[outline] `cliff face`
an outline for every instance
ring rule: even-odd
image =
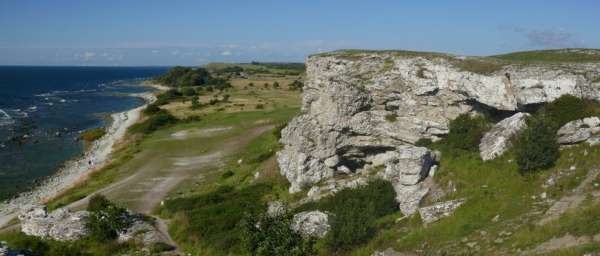
[[[528,105],[551,101],[565,94],[600,100],[599,64],[556,64],[550,65],[496,64],[484,74],[472,65],[493,65],[484,61],[437,54],[405,54],[401,52],[337,52],[309,57],[307,61],[307,75],[304,89],[302,114],[291,121],[283,131],[281,141],[286,147],[277,155],[282,174],[291,182],[290,192],[296,192],[338,177],[353,177],[375,172],[379,176],[392,181],[396,189],[401,210],[406,214],[414,213],[419,202],[429,189],[422,184],[438,156],[425,148],[414,146],[415,142],[422,138],[437,140],[447,134],[449,121],[464,113],[493,109],[505,111],[516,111]]]

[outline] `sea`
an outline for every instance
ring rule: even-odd
[[[111,113],[125,111],[144,104],[141,98],[128,96],[127,94],[145,92],[152,89],[140,85],[143,81],[166,72],[168,67],[44,67],[22,66],[0,66],[0,200],[8,199],[23,191],[29,190],[60,169],[66,161],[80,157],[85,149],[84,143],[77,140],[79,133],[86,130],[109,125]]]

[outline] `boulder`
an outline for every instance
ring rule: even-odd
[[[574,144],[590,140],[589,144],[594,144],[597,139],[594,135],[600,132],[600,118],[596,117],[591,117],[587,118],[581,119],[569,122],[560,128],[557,132],[557,140],[559,144]]]
[[[18,217],[21,223],[21,231],[27,235],[51,239],[61,241],[71,241],[78,240],[86,236],[88,233],[85,222],[90,213],[85,211],[75,212],[71,212],[67,209],[64,208],[58,209],[50,213],[43,207],[35,207],[20,214]]]
[[[285,146],[276,154],[281,173],[291,184],[289,191],[294,194],[331,179],[339,179],[369,171],[374,167],[385,166],[384,176],[393,181],[401,211],[414,214],[423,195],[427,194],[427,188],[421,185],[432,163],[437,160],[437,156],[414,145],[420,139],[439,140],[447,134],[450,121],[465,113],[481,113],[483,109],[517,111],[522,107],[551,101],[567,94],[596,100],[600,99],[600,89],[589,80],[585,73],[596,73],[600,66],[595,64],[562,66],[552,65],[545,66],[535,65],[528,66],[508,65],[491,74],[482,74],[465,70],[460,64],[465,58],[441,54],[437,55],[394,52],[346,52],[342,51],[311,56],[307,59],[305,85],[303,89],[301,114],[293,119],[281,132],[282,136],[280,142]],[[501,131],[486,144],[486,158],[499,154],[508,146],[506,139],[515,131],[506,129]],[[316,188],[310,195],[318,195]]]
[[[328,221],[328,216],[326,213],[319,211],[310,211],[306,212],[302,212],[294,215],[292,225],[292,229],[300,233],[304,236],[322,238],[326,235],[330,228]]]
[[[450,216],[458,207],[462,205],[466,201],[463,199],[456,199],[458,200],[453,200],[434,204],[430,206],[420,208],[419,213],[424,224],[429,224],[439,220],[439,219]]]
[[[118,233],[118,241],[122,243],[129,241],[134,241],[139,244],[142,244],[147,246],[163,241],[162,235],[155,226],[150,223],[146,221],[140,216],[132,216],[132,221],[130,226],[126,229]]]
[[[510,138],[526,127],[526,120],[529,114],[525,113],[517,113],[503,120],[494,125],[489,131],[485,133],[479,145],[480,153],[481,158],[485,161],[487,160],[491,160],[501,155],[511,146]]]
[[[275,217],[283,215],[287,213],[287,207],[280,201],[273,201],[268,203],[267,214],[267,215],[271,217]]]

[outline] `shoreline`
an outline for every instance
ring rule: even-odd
[[[143,109],[156,100],[155,92],[138,93],[130,94],[128,96],[142,98],[146,103],[135,108],[125,111],[111,114],[111,124],[106,129],[106,134],[92,143],[89,147],[85,149],[81,157],[65,162],[65,165],[52,175],[48,177],[39,185],[28,191],[19,193],[16,197],[0,202],[0,228],[5,226],[18,216],[21,211],[43,204],[67,191],[87,176],[93,172],[99,170],[111,161],[111,154],[115,145],[125,137],[128,128],[139,121]],[[164,86],[145,82],[141,85],[154,88],[159,92],[168,89]]]

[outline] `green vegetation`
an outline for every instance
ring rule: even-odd
[[[106,131],[104,127],[98,127],[100,128],[96,128],[89,130],[85,131],[80,134],[78,138],[86,142],[92,142],[100,138],[106,134]]]
[[[123,208],[117,206],[101,195],[95,195],[90,198],[87,210],[91,213],[87,220],[86,225],[89,231],[89,235],[91,240],[102,242],[114,240],[118,237],[118,232],[127,228],[130,224],[127,211]]]
[[[501,55],[491,56],[494,58],[515,62],[531,62],[535,63],[539,62],[544,63],[575,63],[596,62],[600,62],[600,51],[593,49],[558,49],[556,50],[548,50],[532,51],[518,52]]]
[[[486,118],[478,116],[479,117],[472,117],[468,114],[461,114],[455,119],[450,122],[449,127],[450,131],[447,137],[447,145],[453,148],[468,151],[478,151],[478,146],[482,137],[484,133],[488,128],[488,123]]]
[[[434,142],[430,139],[426,138],[422,138],[415,142],[416,147],[417,146],[424,147],[430,147],[433,143]]]
[[[518,166],[521,173],[527,173],[553,166],[556,161],[559,157],[559,146],[556,140],[556,129],[553,123],[551,123],[549,118],[542,115],[533,118],[529,118],[526,129],[517,136],[515,146],[515,153]]]
[[[588,117],[598,113],[597,109],[600,104],[596,102],[581,99],[577,97],[569,95],[564,95],[551,102],[543,105],[537,112],[538,115],[545,115],[556,129],[571,121]]]
[[[269,216],[264,214],[259,216],[254,216],[248,215],[242,223],[243,231],[242,239],[247,251],[253,255],[262,256],[280,255],[301,256],[312,256],[315,252],[314,245],[316,241],[312,238],[305,238],[299,233],[291,229],[292,219],[292,215],[286,214],[279,216]]]
[[[459,62],[458,61],[458,66],[461,70],[475,73],[479,74],[488,75],[499,71],[504,68],[504,64],[497,61],[492,60],[484,58],[468,58]]]
[[[397,121],[397,117],[398,117],[396,113],[393,113],[385,115],[385,117],[386,121],[390,122],[394,122]]]
[[[172,87],[193,86],[198,86],[207,84],[211,80],[211,76],[207,70],[203,68],[191,68],[179,66],[176,66],[163,75],[155,78],[155,82],[168,86]]]
[[[156,113],[141,123],[137,123],[130,127],[128,131],[135,133],[139,133],[148,134],[153,132],[161,128],[177,123],[179,120],[168,112],[163,110]]]
[[[174,89],[171,89],[162,93],[157,96],[157,100],[152,104],[159,106],[167,104],[172,101],[177,99],[181,99],[182,95],[178,90]]]

